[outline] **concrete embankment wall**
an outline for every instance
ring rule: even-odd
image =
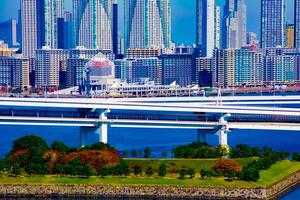
[[[141,197],[171,198],[210,199],[266,199],[273,198],[277,196],[299,183],[300,179],[300,172],[297,172],[284,180],[273,185],[273,186],[266,188],[239,188],[207,187],[185,186],[148,186],[144,185],[140,186],[116,185],[50,185],[52,184],[44,185],[33,185],[29,184],[11,185],[0,185],[0,196],[83,196],[116,197]]]

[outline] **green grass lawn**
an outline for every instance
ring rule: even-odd
[[[125,159],[126,163],[128,164],[130,168],[133,168],[135,165],[143,168],[143,172],[148,167],[152,167],[155,173],[159,167],[164,162],[167,166],[169,174],[174,174],[178,175],[178,172],[182,169],[187,169],[191,168],[195,169],[195,173],[199,173],[201,169],[205,169],[207,170],[212,168],[217,161],[217,159]],[[254,160],[253,158],[243,158],[241,159],[235,159],[240,165],[244,166],[248,164]]]
[[[199,172],[201,168],[209,168],[217,161],[213,159],[204,160],[202,159],[192,160],[184,159],[182,160],[178,159],[160,160],[129,159],[125,160],[131,165],[134,165],[143,163],[144,167],[150,166],[156,167],[159,163],[164,162],[169,166],[176,168],[183,165],[197,169],[196,177],[193,179],[178,180],[178,174],[169,173],[166,178],[161,179],[157,177],[156,172],[153,177],[149,178],[145,177],[136,177],[132,175],[126,178],[118,177],[113,177],[97,178],[99,177],[81,178],[64,177],[54,176],[48,176],[40,177],[42,176],[22,177],[0,177],[0,184],[111,184],[116,185],[120,184],[129,185],[165,185],[188,186],[208,186],[213,187],[217,186],[230,187],[262,187],[269,186],[279,181],[293,173],[300,170],[300,162],[284,161],[279,162],[272,166],[269,170],[261,171],[261,179],[257,182],[234,181],[230,182],[226,181],[222,178],[212,178],[203,180],[199,178],[200,176]],[[251,162],[251,159],[238,159],[237,161],[244,164]]]

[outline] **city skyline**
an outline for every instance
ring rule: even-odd
[[[196,33],[196,1],[192,0],[187,1],[185,0],[170,0],[172,8],[172,27],[172,40],[178,44],[183,43],[187,45],[195,43]],[[259,38],[260,34],[260,0],[245,0],[248,7],[247,26],[247,32],[256,32]],[[9,0],[11,1],[4,0],[0,0],[1,4],[0,13],[0,22],[6,21],[11,18],[18,19],[19,0]],[[294,5],[291,0],[287,0],[288,4],[288,23],[292,23],[294,21],[293,14],[293,9]],[[123,18],[123,0],[119,0],[120,7],[120,18]],[[66,0],[66,11],[72,11],[72,8],[70,4],[71,0]],[[219,6],[224,6],[226,0],[217,0]],[[123,36],[123,28],[120,28],[118,33]],[[123,27],[123,22],[121,20],[120,25]],[[181,30],[189,30],[191,31],[184,32]],[[254,12],[255,9],[258,12]]]

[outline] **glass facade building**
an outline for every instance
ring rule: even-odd
[[[200,51],[200,55],[204,57],[212,57],[214,48],[216,47],[216,41],[217,37],[216,30],[216,9],[215,0],[197,0],[196,8],[197,10],[196,25],[197,23],[196,39],[197,47],[198,47]]]
[[[73,0],[74,25],[75,41],[76,46],[83,46],[90,49],[106,49],[113,50],[113,5],[115,0]]]
[[[295,20],[294,18],[295,24],[294,31],[295,37],[294,35],[295,45],[294,43],[295,48],[300,48],[300,0],[295,0],[295,6],[294,4],[295,12]]]
[[[223,25],[222,28],[222,36],[223,48],[240,48],[246,45],[247,23],[247,7],[245,1],[246,0],[226,0],[226,3],[224,7]]]
[[[194,84],[196,82],[195,71],[195,64],[196,60],[193,54],[164,54],[159,57],[160,61],[161,59],[162,77],[162,84],[165,85],[169,85],[175,82],[180,86],[186,86]]]
[[[170,47],[171,43],[171,15],[170,0],[125,0],[125,38],[126,48],[142,48],[159,47],[166,48]]]
[[[44,1],[42,0],[21,0],[21,8],[22,30],[22,47],[23,55],[30,58],[34,58],[35,54],[35,50],[42,47],[44,43],[44,38],[45,32],[43,24],[45,23],[43,22],[44,16]]]
[[[1,86],[22,87],[29,86],[29,60],[26,58],[6,57],[4,57],[0,56],[0,84]]]
[[[261,47],[264,48],[275,47],[282,46],[280,47],[285,47],[286,43],[286,0],[262,0],[261,3]]]
[[[45,20],[44,18],[45,26],[45,46],[49,46],[51,48],[57,49],[58,47],[58,35],[60,30],[59,29],[58,19],[60,18],[60,19],[64,17],[64,0],[44,0],[44,13]]]

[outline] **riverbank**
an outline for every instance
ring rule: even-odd
[[[300,180],[300,170],[299,163],[295,163],[290,161],[283,161],[276,164],[269,169],[261,172],[261,179],[257,182],[253,182],[235,181],[229,182],[222,179],[192,179],[180,180],[176,178],[166,178],[162,179],[156,178],[147,178],[130,176],[126,178],[115,177],[97,178],[99,177],[80,178],[48,176],[42,177],[35,176],[31,177],[0,177],[0,196],[5,197],[9,196],[40,197],[61,197],[84,196],[109,198],[132,197],[138,198],[181,199],[185,198],[190,199],[268,199],[277,197],[299,184]]]
[[[186,198],[189,199],[268,199],[277,197],[300,181],[300,172],[299,172],[273,186],[266,188],[261,187],[251,188],[223,187],[208,187],[186,186],[166,186],[144,185],[86,185],[74,184],[76,185],[62,184],[59,185],[55,184],[28,184],[0,185],[0,196],[6,197],[10,196],[25,197],[61,197],[84,196],[97,197],[118,198],[122,197],[145,198],[152,198],[165,199],[163,198],[182,199]]]

